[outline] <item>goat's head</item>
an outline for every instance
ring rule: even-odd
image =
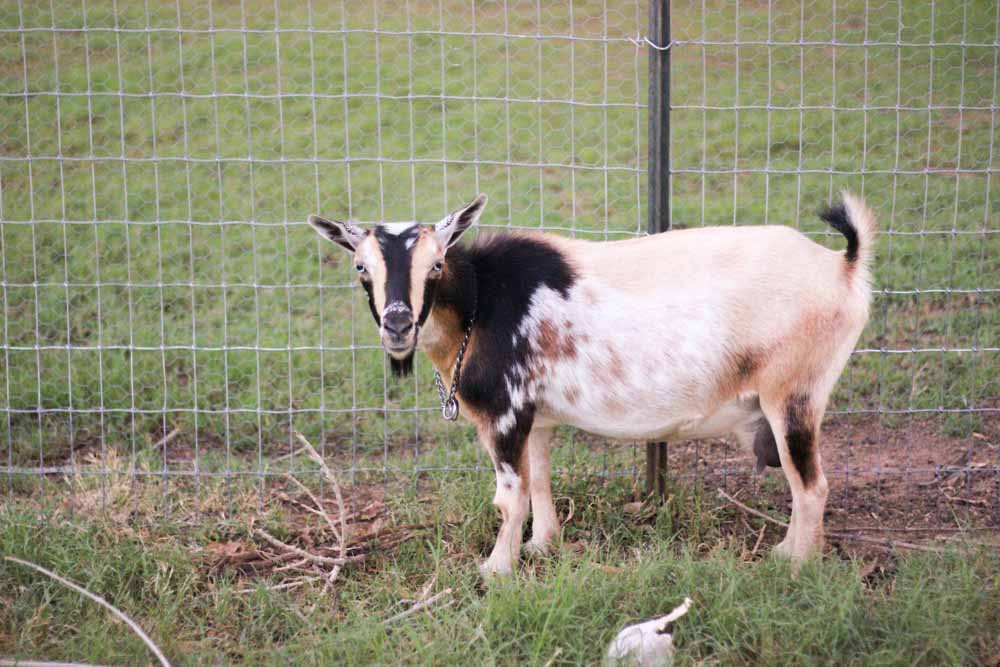
[[[393,370],[404,373],[409,370],[421,327],[431,313],[438,283],[446,270],[446,252],[478,218],[486,204],[487,197],[481,193],[475,200],[447,216],[433,226],[410,223],[377,224],[372,230],[364,230],[352,222],[331,221],[318,216],[310,216],[309,223],[321,235],[353,254],[355,267],[360,281],[367,294],[374,319],[380,329],[382,346],[394,361]]]

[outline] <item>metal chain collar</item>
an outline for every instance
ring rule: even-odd
[[[475,321],[475,309],[457,354],[450,389],[446,392],[442,378],[438,371],[434,370],[434,378],[441,404],[443,418],[448,421],[456,421],[459,415],[459,406],[456,396],[460,380],[462,363]]]

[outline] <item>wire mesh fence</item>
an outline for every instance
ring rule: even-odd
[[[977,439],[1000,411],[1000,245],[996,172],[1000,6],[984,1],[686,2],[671,6],[672,44],[650,42],[647,2],[257,2],[18,2],[0,5],[0,250],[3,309],[0,436],[8,478],[54,471],[155,478],[266,477],[286,470],[275,460],[296,449],[293,432],[298,429],[350,474],[474,469],[483,462],[468,430],[441,425],[426,359],[406,383],[392,380],[349,264],[322,244],[303,222],[310,213],[370,220],[435,220],[481,191],[491,196],[483,228],[531,228],[595,239],[634,237],[646,231],[647,50],[671,49],[671,218],[677,225],[786,224],[828,242],[814,211],[844,186],[864,194],[882,223],[872,320],[833,398],[830,414],[854,426],[831,473],[939,474],[957,466],[967,476],[998,471],[1000,452],[990,438]],[[560,461],[636,472],[635,447],[585,447],[578,437]],[[701,448],[677,459],[678,472],[697,472],[706,454]],[[954,452],[923,436],[927,429],[957,438]]]

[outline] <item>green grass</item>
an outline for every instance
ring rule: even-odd
[[[395,549],[379,551],[363,566],[345,569],[333,593],[324,593],[321,585],[285,592],[268,589],[282,577],[245,578],[231,567],[213,567],[211,544],[249,541],[250,525],[221,510],[230,502],[257,503],[251,490],[236,486],[207,493],[206,513],[195,519],[178,503],[169,519],[124,487],[110,494],[107,514],[87,505],[89,486],[82,482],[65,495],[42,482],[0,507],[0,553],[21,557],[63,573],[133,616],[176,664],[594,664],[621,626],[667,612],[687,595],[695,600],[691,614],[677,624],[678,665],[824,664],[891,665],[984,664],[995,658],[1000,621],[997,553],[905,555],[882,562],[885,577],[868,577],[865,562],[830,557],[806,566],[797,580],[791,579],[787,563],[767,557],[748,558],[758,528],[743,532],[732,509],[716,507],[697,490],[675,488],[666,506],[632,515],[623,508],[635,493],[630,481],[604,483],[588,475],[556,482],[561,507],[572,501],[576,512],[564,529],[564,540],[576,547],[555,557],[527,559],[516,576],[481,585],[475,563],[489,549],[497,521],[488,490],[475,476],[394,487],[389,499],[394,523],[429,522],[433,527]],[[22,567],[0,562],[0,655],[136,665],[150,660],[144,646],[96,605]],[[434,593],[452,587],[454,602],[386,629],[379,622],[404,608],[435,575]],[[255,520],[281,537],[296,531],[287,508],[269,494]],[[320,527],[312,538],[326,544],[334,539]],[[430,492],[433,502],[416,502]]]
[[[391,380],[346,259],[322,244],[302,221],[315,210],[334,217],[435,220],[480,190],[492,197],[485,225],[557,228],[593,238],[617,237],[645,229],[645,113],[646,55],[621,42],[576,41],[534,38],[533,34],[570,34],[569,8],[546,6],[538,26],[534,6],[490,4],[410,2],[409,14],[384,3],[307,8],[302,2],[252,7],[245,17],[236,3],[166,3],[117,3],[75,4],[0,4],[0,26],[44,29],[0,34],[0,154],[3,327],[0,404],[16,411],[0,421],[4,457],[17,464],[59,463],[73,451],[109,447],[136,454],[176,426],[183,431],[176,444],[218,454],[226,467],[290,445],[289,424],[358,464],[376,465],[389,445],[448,439],[434,412],[410,411],[433,405],[429,364],[420,360],[415,383]],[[999,128],[985,107],[997,106],[993,47],[901,47],[840,48],[821,46],[734,47],[681,45],[673,49],[673,220],[678,224],[795,224],[832,245],[812,213],[841,186],[864,192],[890,235],[880,239],[876,286],[893,291],[998,289],[1000,238],[994,231],[1000,192],[987,174]],[[1000,313],[993,293],[879,294],[860,348],[922,352],[856,355],[835,395],[832,409],[893,410],[995,406],[1000,391],[995,352],[940,351],[1000,346]],[[838,2],[836,23],[829,8],[756,4],[739,9],[739,39],[797,42],[843,41],[927,43],[931,35],[930,7],[922,2],[891,3],[865,16],[865,2]],[[936,2],[933,38],[938,43],[992,43],[994,6],[985,0],[961,3]],[[712,2],[703,21],[698,3],[673,8],[674,38],[728,41],[736,38],[735,3]],[[607,34],[628,37],[645,28],[645,9],[610,3]],[[603,35],[602,4],[574,2],[572,32],[577,38]],[[704,103],[728,108],[707,111],[686,108]],[[771,104],[777,111],[731,108]]]

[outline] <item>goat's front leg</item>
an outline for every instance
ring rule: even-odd
[[[494,548],[487,560],[481,565],[480,570],[484,577],[496,574],[507,574],[511,572],[520,552],[523,526],[529,512],[529,488],[531,476],[527,444],[527,435],[531,426],[529,417],[526,424],[516,423],[505,430],[499,428],[506,425],[502,420],[487,434],[485,444],[493,459],[496,472],[496,490],[493,502],[501,512],[502,522]]]
[[[553,431],[551,427],[534,426],[528,437],[528,455],[530,474],[530,495],[532,519],[532,537],[524,548],[531,553],[544,554],[548,552],[553,538],[558,535],[560,526],[553,500],[551,488],[551,473],[550,444]]]

